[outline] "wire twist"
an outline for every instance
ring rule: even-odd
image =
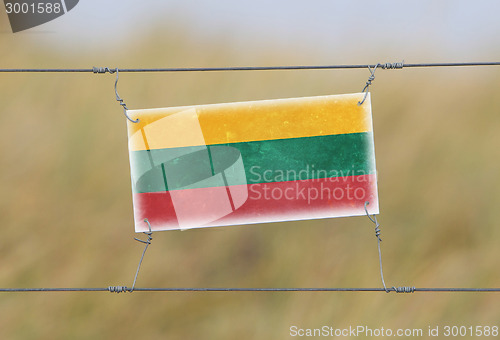
[[[108,73],[112,74],[116,72],[118,70],[117,68],[113,69],[111,69],[107,67],[95,67],[95,65],[92,69],[93,73],[95,74],[99,73],[100,74]]]
[[[371,217],[369,213],[368,214],[367,206],[369,203],[367,200],[364,204],[364,207],[366,214],[372,223],[373,222],[375,225],[375,235],[377,238],[379,261],[381,279],[383,286],[384,290],[388,293],[392,291],[399,293],[413,293],[416,288],[414,287],[397,287],[387,288],[385,282],[383,272],[381,249],[380,242],[381,244],[382,240],[380,236],[381,232],[380,225],[377,220],[375,213]]]
[[[148,248],[148,247],[151,243],[152,239],[152,234],[151,225],[148,219],[146,217],[144,220],[148,225],[149,232],[142,232],[147,236],[147,240],[143,240],[136,238],[134,238],[135,240],[145,244],[145,248],[144,249],[139,263],[136,272],[134,279],[133,284],[129,292],[133,292],[135,287],[140,268],[146,252]]]
[[[118,68],[117,68],[113,71],[116,72],[116,76],[115,85],[114,84],[116,99],[123,108],[125,117],[130,121],[134,123],[138,123],[139,121],[139,119],[134,120],[129,117],[127,113],[128,108],[127,107],[123,100],[119,95],[117,89],[117,85],[119,78],[119,72]],[[108,69],[109,73],[114,73],[112,72]]]
[[[145,248],[144,249],[140,260],[137,268],[133,283],[131,289],[126,286],[109,286],[107,289],[109,292],[114,293],[130,292],[131,293],[134,291],[139,272],[141,266],[147,249],[150,244],[151,244],[152,238],[152,232],[150,223],[147,218],[143,220],[148,224],[149,231],[147,232],[142,232],[147,236],[147,240],[143,240],[136,238],[134,238],[135,240],[145,244]]]
[[[392,287],[392,290],[396,292],[397,293],[414,293],[416,288],[413,286],[409,287],[411,286],[404,287],[404,286],[402,287]]]
[[[379,64],[379,67],[383,69],[401,69],[405,66],[404,64],[404,60],[401,62],[389,63]]]
[[[128,292],[130,290],[125,286],[109,286],[108,289],[109,292],[116,293]]]
[[[373,81],[375,78],[375,72],[377,68],[388,69],[402,69],[404,66],[404,61],[400,62],[390,63],[377,63],[372,69],[370,65],[367,66],[371,74],[370,75],[362,91],[363,93],[364,91],[364,96],[362,101],[358,102],[358,106],[361,106],[365,101],[367,97],[369,90],[369,86],[371,86]]]
[[[358,106],[361,106],[365,101],[367,97],[368,93],[369,86],[373,85],[372,84],[372,82],[375,78],[375,72],[377,68],[380,64],[376,64],[373,69],[369,66],[368,67],[369,70],[371,74],[368,79],[362,91],[363,93],[364,91],[364,96],[362,101],[358,102]]]
[[[373,222],[375,225],[375,235],[377,238],[379,261],[380,273],[382,282],[384,289],[388,294],[390,291],[386,286],[383,274],[383,272],[381,250],[380,244],[382,240],[380,236],[381,233],[380,226],[376,218],[376,215],[370,216],[367,209],[367,205],[369,205],[369,201],[364,202],[364,207],[366,214],[372,223]]]
[[[364,207],[366,214],[371,221],[375,224],[375,235],[380,243],[382,240],[380,237],[381,232],[380,225],[377,220],[376,217],[376,215],[373,215],[373,218],[370,216],[367,210],[367,205],[371,204],[367,200],[364,205]]]
[[[94,74],[101,74],[108,73],[112,74],[116,73],[116,77],[115,84],[114,86],[116,99],[123,108],[125,117],[130,121],[134,123],[138,123],[139,119],[134,120],[129,117],[127,113],[128,107],[127,107],[125,102],[124,101],[119,95],[117,90],[117,86],[119,78],[119,69],[117,68],[111,69],[113,68],[105,67],[93,67],[92,70]]]

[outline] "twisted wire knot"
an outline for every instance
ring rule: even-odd
[[[377,221],[375,228],[375,235],[379,241],[382,241],[381,236],[380,238],[381,231],[379,223]]]
[[[152,235],[151,225],[148,219],[146,218],[145,217],[144,222],[148,224],[148,232],[143,232],[143,234],[147,235],[147,240],[143,240],[136,238],[134,238],[135,240],[148,245],[151,244],[152,238],[153,240]]]
[[[363,93],[364,91],[364,96],[362,100],[358,102],[358,106],[362,105],[365,101],[367,97],[368,93],[368,89],[371,84],[372,86],[372,82],[375,78],[375,72],[377,68],[381,64],[376,64],[372,70],[370,66],[368,66],[368,68],[371,74],[370,75],[362,91]]]
[[[394,292],[399,293],[412,293],[415,291],[415,287],[397,287],[387,288],[385,282],[383,273],[382,262],[382,257],[380,244],[382,240],[380,236],[381,233],[379,221],[378,223],[375,213],[371,217],[367,209],[367,205],[369,205],[369,201],[365,201],[364,206],[365,212],[370,221],[375,224],[375,235],[377,238],[378,251],[379,259],[380,274],[383,287],[386,293]]]
[[[382,241],[381,236],[380,238],[381,232],[380,225],[375,215],[373,215],[373,217],[368,213],[367,206],[369,203],[367,200],[364,205],[364,207],[366,214],[371,221],[371,222],[375,224],[375,235],[380,242]]]
[[[390,63],[377,63],[372,69],[370,65],[368,65],[368,68],[371,74],[366,82],[362,92],[364,92],[364,96],[362,100],[358,102],[358,106],[362,105],[365,101],[367,97],[369,89],[369,88],[372,84],[372,83],[375,78],[375,72],[377,68],[388,69],[402,69],[404,66],[404,61],[400,62]]]
[[[108,289],[108,291],[112,293],[116,293],[129,292],[130,290],[125,286],[109,286]]]
[[[383,69],[402,69],[404,66],[404,61],[400,62],[390,63],[379,64],[379,68],[380,67]]]
[[[366,92],[365,91],[368,87],[372,85],[372,82],[375,78],[375,76],[373,72],[369,77],[362,92]]]
[[[127,113],[128,108],[124,102],[124,101],[119,95],[117,89],[117,85],[119,77],[119,69],[117,68],[111,69],[113,68],[105,67],[97,67],[93,66],[92,70],[94,74],[101,74],[108,73],[112,74],[116,73],[116,78],[114,87],[115,91],[116,100],[123,109],[124,114],[126,118],[130,121],[134,123],[138,123],[139,119],[134,120],[129,117]]]
[[[118,71],[115,69],[111,69],[108,67],[96,67],[94,66],[92,70],[94,74],[98,74],[97,73],[101,74],[108,73],[112,74]]]
[[[392,287],[392,290],[396,292],[397,293],[414,293],[415,289],[415,288],[413,285],[412,287],[408,286],[407,287],[403,286],[404,287]],[[387,292],[389,292],[388,290]]]

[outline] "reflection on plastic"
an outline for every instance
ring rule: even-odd
[[[169,193],[176,217],[179,229],[185,229],[203,226],[231,213],[245,202],[248,196],[248,191],[246,187],[246,176],[240,152],[234,148],[226,146],[206,146],[195,109],[190,109],[185,111],[170,115],[155,121],[136,132],[130,137],[130,141],[149,151],[158,150],[157,139],[149,139],[148,136],[162,135],[162,144],[167,143],[174,145],[195,145],[188,147],[177,147],[162,149],[158,152],[147,152],[147,159],[142,158],[136,153],[131,152],[131,168],[134,192],[149,192],[155,188],[160,188]],[[232,184],[242,184],[243,186],[228,188]],[[202,188],[206,190],[196,190]]]

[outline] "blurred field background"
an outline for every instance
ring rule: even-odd
[[[125,117],[113,96],[114,75],[84,74],[0,74],[0,228],[0,287],[106,287],[110,285],[131,285],[143,246],[134,239]],[[445,287],[500,287],[500,231],[498,225],[500,154],[500,97],[498,93],[499,68],[470,68],[378,70],[371,90],[380,199],[384,272],[388,286]],[[448,325],[500,325],[499,294],[447,293],[419,293],[403,295],[376,293],[153,293],[114,294],[104,293],[0,293],[0,339],[287,339],[290,326],[313,328],[328,325],[341,328],[360,325],[376,328],[423,328]],[[137,287],[380,287],[377,247],[372,222],[363,217],[155,233],[142,266]],[[272,41],[262,42],[258,51],[235,45],[227,31],[199,38],[200,26],[178,18],[153,23],[128,43],[93,46],[92,37],[63,44],[45,45],[57,33],[10,34],[5,14],[0,15],[0,67],[150,67],[369,63],[401,60],[407,56],[392,46],[365,51],[354,43],[350,54],[319,45],[315,51],[289,41],[274,49]],[[119,93],[131,109],[360,92],[369,74],[367,70],[345,71],[249,72],[153,74],[120,74]],[[405,62],[471,61],[456,54],[454,60],[419,45]],[[471,58],[482,61],[499,61],[500,50],[494,45]]]

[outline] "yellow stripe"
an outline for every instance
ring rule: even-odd
[[[190,146],[218,144],[317,136],[365,132],[372,131],[370,94],[362,106],[357,104],[365,94],[354,94],[273,100],[166,108],[161,109],[129,110],[128,115],[133,119],[139,118],[139,123],[128,122],[129,138],[129,147],[130,151]]]

